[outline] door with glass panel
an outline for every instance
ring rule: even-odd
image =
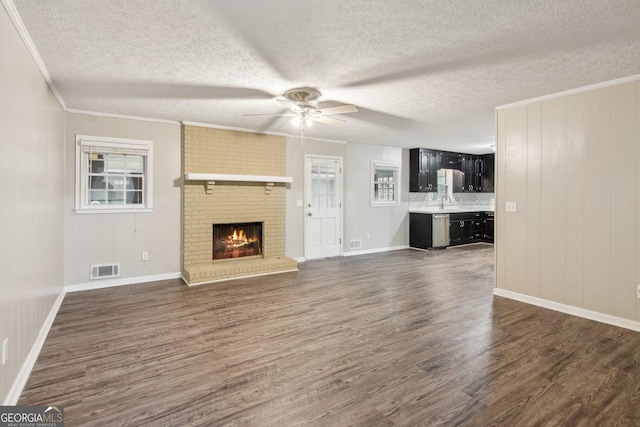
[[[305,258],[310,259],[339,256],[341,252],[342,167],[342,158],[329,158],[307,157],[305,168],[306,181],[305,220]]]

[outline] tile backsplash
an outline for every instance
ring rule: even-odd
[[[495,202],[495,197],[494,193],[453,193],[452,202],[451,204],[458,205],[470,205],[493,206]],[[416,193],[410,193],[409,207],[423,207],[436,205],[440,205],[440,198],[438,197],[438,193]]]

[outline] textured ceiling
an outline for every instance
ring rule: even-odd
[[[636,0],[578,0],[546,1],[486,0],[325,0],[321,1],[279,0],[190,1],[178,0],[12,0],[68,108],[125,115],[194,122],[294,134],[294,128],[283,127],[287,118],[242,117],[246,114],[286,112],[276,100],[289,88],[312,86],[321,91],[320,107],[348,103],[356,105],[360,112],[342,116],[348,122],[339,128],[316,123],[304,135],[344,141],[407,147],[421,146],[475,153],[489,152],[494,136],[493,107],[517,101],[640,73],[640,3]]]

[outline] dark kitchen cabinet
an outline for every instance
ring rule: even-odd
[[[488,154],[483,156],[482,155],[483,165],[483,171],[481,179],[482,181],[482,187],[481,191],[485,192],[494,193],[495,162],[495,154]]]
[[[483,241],[493,243],[494,241],[494,212],[485,212],[483,222]]]
[[[450,169],[462,171],[461,185],[454,183],[454,192],[494,192],[495,154],[475,155],[433,150],[422,148],[410,149],[410,192],[437,192],[437,173],[439,169]]]
[[[439,152],[419,148],[410,150],[410,192],[437,192],[437,174],[439,163]]]
[[[476,165],[477,157],[470,155],[465,155],[462,160],[462,171],[464,175],[464,182],[462,188],[462,192],[473,192],[477,191],[476,183],[477,179],[477,171],[476,173],[477,163]]]
[[[432,247],[432,214],[414,213],[410,213],[410,247],[425,249]]]
[[[471,212],[469,213],[458,213],[450,215],[450,245],[452,246],[471,243],[481,241],[483,233],[482,228],[483,224],[481,212]]]
[[[464,192],[493,192],[493,176],[490,177],[491,182],[488,182],[489,177],[486,176],[487,170],[486,171],[487,163],[485,156],[465,155],[463,161],[464,183],[462,191]],[[491,188],[491,190],[489,191],[484,187]]]
[[[464,165],[464,158],[461,153],[445,152],[441,152],[439,158],[438,169],[450,169],[463,171]]]

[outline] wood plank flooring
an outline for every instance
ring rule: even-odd
[[[20,404],[63,404],[67,426],[346,426],[493,425],[516,426],[577,426],[640,425],[640,333],[602,324],[493,296],[493,246],[475,245],[425,253],[410,250],[302,263],[299,272],[226,282],[190,288],[176,280],[67,294],[20,400]]]

